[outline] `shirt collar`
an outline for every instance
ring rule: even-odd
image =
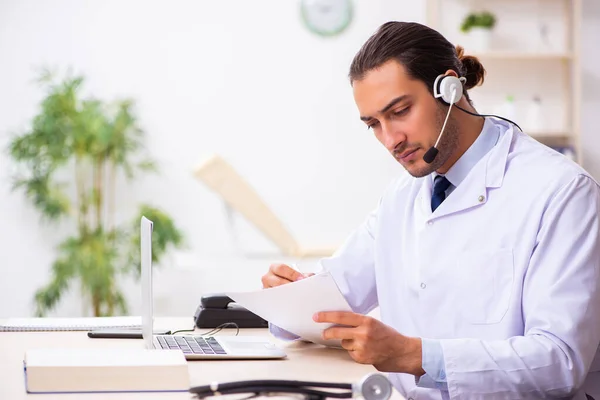
[[[499,138],[500,133],[498,128],[490,118],[485,118],[482,130],[475,141],[459,159],[454,164],[445,175],[445,176],[455,188],[465,179],[471,170],[483,156],[489,152],[496,144]],[[440,174],[434,173],[432,175],[432,180]]]

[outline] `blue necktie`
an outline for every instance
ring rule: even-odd
[[[449,187],[451,183],[450,183],[445,176],[437,175],[434,180],[433,192],[431,200],[431,204],[432,212],[444,201],[446,197],[445,192]]]

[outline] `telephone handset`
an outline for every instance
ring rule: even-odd
[[[230,303],[233,303],[233,300],[229,297],[223,294],[212,294],[208,295],[201,296],[201,306],[204,308],[209,308],[226,309]]]
[[[221,293],[208,294],[201,297],[201,302],[194,315],[195,323],[198,328],[215,328],[221,325],[230,322],[234,322],[240,328],[264,328],[268,327],[268,322],[245,308],[237,304],[229,297]]]

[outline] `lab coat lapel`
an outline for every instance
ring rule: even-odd
[[[425,176],[427,177],[419,178],[423,180],[417,197],[416,205],[421,215],[424,219],[428,219],[431,215],[431,208],[432,186],[432,180],[430,176]]]
[[[501,135],[498,144],[476,164],[464,180],[431,215],[432,218],[438,218],[455,213],[465,211],[472,208],[482,206],[487,202],[489,193],[488,189],[499,187],[502,185],[508,155],[513,138],[513,129],[510,125]]]

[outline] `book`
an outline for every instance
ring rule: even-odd
[[[101,317],[65,318],[10,318],[0,322],[0,332],[19,331],[88,331],[94,329],[141,329],[141,317],[135,316],[126,316],[122,317]]]
[[[136,392],[159,391],[188,391],[190,386],[187,362],[181,350],[160,350],[140,348],[39,348],[27,350],[23,359],[27,393],[72,393],[95,392]]]

